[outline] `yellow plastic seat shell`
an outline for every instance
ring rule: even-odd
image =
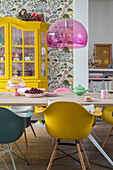
[[[104,149],[105,146],[110,136],[112,136],[111,133],[112,135],[113,127],[113,107],[103,107],[102,112],[102,119],[107,123],[112,125],[112,126],[109,132],[108,133],[108,134],[104,142],[103,143],[102,148]]]
[[[102,114],[102,119],[107,123],[113,125],[113,107],[103,107]]]
[[[50,136],[61,139],[79,140],[84,138],[88,136],[90,134],[94,120],[94,116],[97,116],[98,114],[97,115],[89,113],[83,106],[77,103],[73,102],[63,101],[58,101],[60,102],[55,102],[49,105],[43,112],[44,112],[46,128],[48,133],[50,134]]]

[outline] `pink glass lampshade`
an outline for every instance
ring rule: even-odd
[[[87,42],[87,33],[83,25],[77,21],[76,20],[68,19],[62,19],[60,20],[59,20],[53,23],[49,28],[47,34],[47,38],[46,36],[48,46],[54,48],[69,49],[78,48],[82,48],[86,46]]]

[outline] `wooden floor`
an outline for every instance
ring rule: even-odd
[[[46,170],[52,151],[53,148],[51,142],[52,144],[52,138],[48,135],[44,126],[35,126],[35,124],[33,124],[33,126],[36,132],[37,135],[36,139],[34,136],[30,128],[27,129],[28,143],[28,148],[26,148],[23,135],[17,142],[30,164],[28,167],[25,162],[15,156],[14,157],[17,169],[18,170]],[[83,144],[90,162],[91,166],[91,170],[108,170],[113,169],[113,168],[108,162],[101,154],[90,142],[87,138],[83,140]],[[70,170],[81,169],[81,167],[79,163],[67,157],[63,159],[56,161],[55,162],[51,169],[52,170]],[[93,128],[93,132],[103,141],[105,138],[111,126],[107,124],[102,121],[98,120],[97,125]],[[111,158],[113,161],[113,138],[112,136],[105,147],[105,149],[107,153]],[[7,156],[3,156],[8,165],[10,169],[11,170],[13,169],[11,163],[10,158],[7,154]],[[63,147],[64,150],[69,152],[69,153],[73,152],[75,148],[73,147],[67,146]],[[4,170],[6,169],[1,159],[0,160],[0,170]],[[13,151],[18,154],[20,155],[18,150],[16,148],[15,144],[13,144]],[[62,155],[61,153],[58,153],[57,156]],[[75,155],[75,157],[78,158],[78,154]]]

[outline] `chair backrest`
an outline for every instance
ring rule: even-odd
[[[113,125],[113,107],[103,107],[102,112],[102,117],[101,115],[102,118],[105,122],[110,124]]]
[[[51,136],[57,138],[64,139],[77,140],[82,139],[89,135],[91,131],[92,126],[94,119],[93,113],[92,115],[81,105],[77,103],[65,101],[59,101],[51,104],[50,104],[44,112],[45,119],[45,123],[47,131],[50,135]]]
[[[26,118],[22,118],[14,113],[8,109],[1,107],[0,108],[0,144],[5,144],[13,142],[20,138],[23,133],[27,123],[27,119]]]
[[[72,92],[67,88],[58,88],[53,92]]]

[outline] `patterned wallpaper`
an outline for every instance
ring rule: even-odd
[[[39,13],[43,13],[44,15],[44,21],[51,24],[57,20],[64,18],[73,18],[73,0],[0,0],[0,17],[10,16],[13,17],[17,17],[19,11],[27,9],[27,12],[31,12],[31,13],[35,12],[39,14]],[[72,87],[73,85],[73,51],[71,50],[66,49],[64,50],[60,49],[56,49],[48,48],[48,75],[49,85],[48,83],[49,88],[48,90],[52,91],[57,88],[60,87]]]

